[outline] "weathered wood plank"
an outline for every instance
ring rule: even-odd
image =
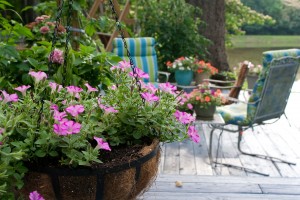
[[[196,167],[194,153],[193,143],[187,140],[186,141],[180,142],[179,145],[180,150],[179,151],[180,156],[179,157],[179,173],[183,175],[185,174],[189,174],[196,175]]]
[[[299,187],[300,189],[300,185],[293,185],[275,184],[260,184],[260,188],[262,189],[263,193],[268,194],[285,194],[294,195],[300,195],[300,192]],[[300,198],[300,196],[299,196],[299,200]]]
[[[163,173],[170,174],[179,174],[179,144],[178,142],[174,142],[172,143],[164,144],[166,145],[165,150],[165,155],[164,162]]]
[[[194,153],[196,168],[197,175],[213,175],[213,172],[212,167],[210,164],[210,162],[208,154],[208,149],[206,143],[206,138],[205,138],[203,129],[201,125],[196,125],[196,127],[199,133],[200,133],[200,137],[201,139],[199,144],[193,143],[194,151]]]
[[[226,175],[224,176],[230,175],[228,168],[224,166],[219,166],[212,164],[213,171],[214,175]],[[219,130],[215,130],[213,137],[212,150],[213,159],[214,157],[215,159],[217,154],[216,154],[218,146],[218,137],[220,133]],[[210,136],[211,128],[209,128],[207,124],[203,124],[202,127],[203,127],[204,135],[206,139],[206,143],[208,149],[209,148]],[[219,153],[218,156],[219,162],[222,158],[223,160],[223,155]],[[212,162],[211,160],[210,162]],[[222,144],[222,141],[221,142]]]
[[[182,187],[176,187],[174,182],[163,182],[157,181],[154,186],[149,189],[149,191],[162,192],[174,192],[185,193],[194,192],[196,191],[200,193],[252,193],[257,194],[262,192],[258,184],[246,183],[229,183],[207,182],[196,182],[192,183],[188,182],[184,182],[182,183]]]
[[[295,185],[300,185],[300,178],[296,178],[270,177],[266,177],[262,176],[258,177],[254,177],[228,176],[205,176],[183,175],[175,175],[159,174],[156,180],[156,182],[170,182],[175,183],[175,181],[189,182],[192,183],[196,182],[211,183],[217,182],[218,183],[235,183],[237,184],[242,183],[263,184],[274,184]]]
[[[161,192],[150,192],[138,199],[143,200],[183,200],[187,199],[192,200],[299,200],[300,196],[296,195],[292,195],[262,194],[238,194],[224,193],[226,194],[220,193],[200,193],[196,192],[192,193],[181,193]]]

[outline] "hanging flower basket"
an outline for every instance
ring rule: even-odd
[[[112,200],[121,200],[134,199],[141,193],[150,186],[156,176],[159,162],[160,155],[159,140],[154,140],[152,144],[141,148],[139,152],[140,157],[124,163],[117,164],[112,162],[110,163],[105,163],[105,167],[100,165],[99,168],[94,169],[85,167],[85,168],[78,169],[47,167],[32,167],[25,177],[25,185],[20,195],[28,196],[31,191],[36,190],[46,199],[77,200],[93,200],[97,199]]]

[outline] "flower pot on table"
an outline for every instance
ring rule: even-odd
[[[201,120],[213,120],[215,111],[216,111],[216,107],[215,105],[211,105],[206,108],[199,107],[201,106],[199,105],[194,105],[194,107],[196,115],[196,119]]]
[[[204,82],[204,79],[209,79],[210,75],[208,72],[202,72],[200,73],[196,72],[195,77],[195,81],[196,85],[201,84]]]
[[[193,79],[193,71],[189,70],[176,70],[175,73],[175,79],[177,84],[180,85],[186,86],[190,85]]]
[[[120,164],[119,162],[118,164],[111,162],[98,168],[90,168],[86,167],[78,169],[62,168],[57,168],[51,167],[31,169],[29,171],[25,176],[25,185],[20,192],[26,196],[34,190],[37,190],[45,199],[72,200],[124,200],[134,199],[142,192],[149,187],[156,177],[160,155],[159,141],[155,140],[151,145],[145,146],[139,151],[140,156],[139,158],[130,160]]]
[[[247,77],[248,89],[253,89],[256,82],[258,78],[258,75],[256,75],[248,74]]]

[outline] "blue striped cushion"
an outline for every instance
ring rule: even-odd
[[[154,38],[148,37],[144,37],[140,38],[125,38],[126,44],[127,42],[128,49],[133,60],[135,66],[140,68],[141,69],[145,72],[149,74],[149,79],[143,81],[148,82],[156,82],[158,78],[158,72],[157,57],[155,49],[155,42]],[[124,44],[121,38],[115,38],[113,42],[113,53],[114,53],[119,56],[123,59],[129,61],[129,59],[127,56],[127,52],[124,46]]]

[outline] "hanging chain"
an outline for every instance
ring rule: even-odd
[[[129,58],[131,68],[133,73],[133,77],[135,78],[135,82],[138,87],[139,93],[141,90],[141,82],[138,77],[138,75],[136,71],[136,66],[135,66],[132,58],[128,48],[126,40],[125,41],[124,31],[122,30],[121,23],[119,20],[119,18],[115,9],[115,7],[112,0],[109,0],[109,1],[111,8],[113,14],[115,19],[117,28],[119,33],[120,33],[123,43],[127,53],[127,57]],[[145,99],[141,96],[143,103],[145,102]]]
[[[51,69],[52,71],[53,63],[53,58],[54,50],[56,45],[58,32],[58,28],[60,24],[60,21],[62,13],[64,2],[64,0],[60,0],[60,5],[58,6],[57,13],[55,20],[55,24],[53,36],[52,40],[52,44],[49,58],[48,67],[48,73]],[[49,72],[47,75],[49,76]]]
[[[63,77],[62,83],[63,87],[65,82],[65,78],[67,75],[67,67],[68,62],[69,50],[70,34],[71,21],[72,13],[72,8],[73,0],[68,0],[67,16],[66,33],[65,51],[64,54],[63,75],[62,73]]]

